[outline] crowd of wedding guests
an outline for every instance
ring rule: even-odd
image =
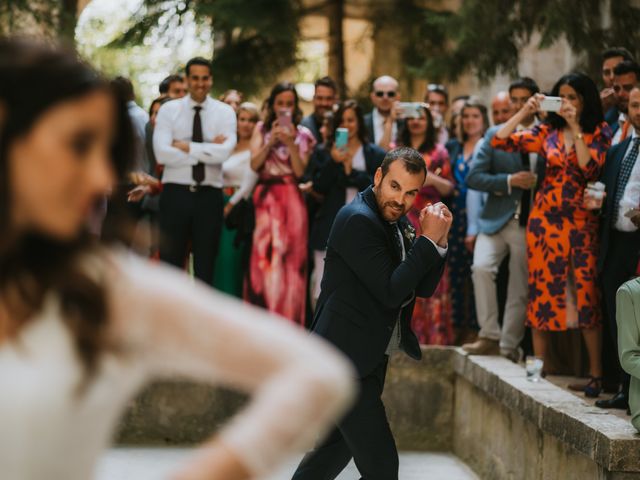
[[[416,301],[412,325],[422,344],[461,345],[469,354],[498,355],[520,362],[524,351],[548,359],[560,332],[579,331],[582,339],[570,347],[586,351],[588,380],[569,387],[595,398],[604,390],[616,395],[598,400],[601,407],[628,408],[629,377],[620,366],[615,291],[637,273],[640,232],[640,162],[636,162],[640,140],[640,67],[625,48],[613,48],[603,53],[601,88],[589,77],[576,71],[562,76],[548,92],[542,92],[533,78],[518,78],[491,100],[466,95],[451,98],[445,85],[429,84],[422,99],[402,99],[398,80],[383,75],[371,83],[371,113],[354,100],[340,101],[336,83],[329,76],[316,80],[312,113],[304,118],[294,84],[279,82],[261,106],[244,101],[242,93],[231,89],[215,100],[210,95],[214,73],[208,60],[196,57],[188,62],[183,75],[167,76],[146,115],[135,103],[131,84],[124,78],[113,81],[130,103],[130,114],[141,141],[140,160],[127,189],[132,212],[158,226],[159,235],[150,236],[151,254],[178,267],[191,269],[196,278],[308,328],[320,290],[326,241],[337,211],[369,185],[387,150],[406,145],[420,151],[430,173],[407,217],[420,235],[419,211],[428,203],[445,202],[454,214],[446,271],[433,297]],[[545,373],[582,373],[579,368],[567,372],[568,365],[546,362]],[[544,96],[562,98],[554,108]]]

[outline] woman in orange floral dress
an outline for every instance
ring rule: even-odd
[[[597,88],[592,80],[579,72],[563,76],[556,84],[551,95],[563,98],[559,113],[549,113],[546,121],[530,130],[514,133],[516,126],[527,116],[539,111],[543,95],[536,95],[500,129],[492,140],[492,146],[510,151],[540,153],[546,160],[546,173],[530,214],[527,229],[527,248],[529,275],[529,299],[527,309],[527,325],[533,327],[534,354],[544,358],[548,341],[548,331],[561,331],[571,328],[581,328],[589,356],[590,379],[588,384],[581,386],[587,396],[598,396],[602,387],[600,294],[597,285],[596,262],[598,251],[598,216],[583,206],[583,193],[587,183],[596,181],[603,167],[606,152],[610,145],[611,133],[604,120]]]

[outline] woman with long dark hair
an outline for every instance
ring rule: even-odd
[[[590,379],[586,385],[573,385],[574,389],[581,389],[590,397],[597,397],[602,389],[600,293],[597,284],[598,216],[582,204],[584,190],[588,182],[596,181],[599,177],[611,139],[611,131],[604,121],[601,103],[596,85],[590,78],[581,73],[571,73],[559,79],[550,95],[563,98],[560,112],[548,114],[546,121],[532,129],[513,133],[523,119],[540,111],[540,101],[545,97],[539,94],[531,97],[525,106],[500,129],[492,140],[492,146],[509,151],[539,153],[546,161],[546,173],[529,215],[527,230],[527,245],[529,280],[529,300],[527,308],[527,325],[532,327],[534,350],[537,356],[544,357],[549,339],[547,332],[580,328],[588,351],[590,368]]]
[[[367,140],[367,130],[362,109],[355,100],[348,100],[341,103],[333,116],[333,127],[327,137],[326,143],[320,148],[316,149],[315,155],[319,164],[313,183],[313,190],[324,198],[314,220],[310,238],[310,245],[315,257],[312,279],[311,299],[314,304],[320,293],[320,283],[323,275],[326,246],[332,224],[340,208],[354,199],[357,193],[364,190],[373,183],[373,176],[385,157],[385,150]],[[337,128],[347,128],[347,144],[338,148],[335,143]]]
[[[403,126],[399,134],[399,145],[411,147],[417,150],[424,158],[428,173],[424,186],[419,192],[413,205],[407,215],[418,235],[422,234],[419,220],[420,212],[428,203],[436,204],[452,194],[454,187],[448,151],[438,141],[438,130],[434,123],[432,114],[429,108],[422,106],[419,110],[419,116],[406,118]],[[440,282],[432,296],[428,298],[417,298],[412,317],[412,328],[421,344],[430,344],[447,345],[453,343],[453,334],[451,314],[451,304],[448,269],[445,269]]]
[[[13,40],[0,40],[0,279],[0,461],[2,478],[28,480],[51,479],[84,480],[93,477],[95,464],[113,436],[118,420],[132,396],[146,383],[154,378],[178,376],[258,392],[249,408],[210,441],[174,478],[246,479],[262,475],[293,451],[307,447],[344,411],[352,389],[348,364],[325,346],[266,313],[191,282],[184,273],[134,257],[105,240],[100,242],[86,232],[86,223],[95,202],[104,196],[128,171],[133,154],[133,138],[125,104],[115,97],[105,81],[73,54],[40,45]],[[104,235],[114,240],[123,239],[120,229],[105,228]]]
[[[315,140],[311,132],[305,127],[300,125],[302,114],[298,104],[298,97],[294,84],[283,82],[274,86],[266,104],[266,119],[255,126],[251,142],[251,168],[260,175],[253,196],[255,211],[255,224],[248,276],[245,286],[245,300],[279,314],[301,326],[305,324],[307,282],[308,240],[308,220],[306,206],[298,184],[305,171]]]

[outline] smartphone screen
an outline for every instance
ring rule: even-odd
[[[289,128],[292,124],[291,118],[291,114],[289,111],[283,110],[279,111],[277,116],[279,125],[281,127]]]
[[[348,130],[345,128],[338,128],[336,129],[335,138],[335,144],[336,148],[343,148],[347,145],[348,141]]]
[[[551,112],[557,112],[561,109],[562,103],[562,99],[559,97],[544,96],[546,97],[540,101],[540,109],[544,111]]]

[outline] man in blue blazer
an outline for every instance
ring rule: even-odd
[[[430,296],[440,281],[444,266],[448,234],[453,216],[442,203],[425,207],[419,215],[423,234],[415,239],[415,232],[404,215],[411,207],[426,177],[426,167],[422,156],[415,150],[404,147],[390,151],[375,174],[373,186],[358,194],[355,200],[341,209],[336,218],[329,237],[322,287],[312,330],[334,344],[352,360],[359,376],[360,393],[356,404],[328,437],[305,456],[294,475],[294,480],[330,480],[336,478],[353,457],[363,479],[372,480],[398,480],[398,455],[381,398],[389,353],[398,348],[417,360],[422,357],[417,338],[409,327],[415,298]]]
[[[473,157],[471,168],[466,180],[469,188],[488,193],[488,197],[478,220],[478,235],[475,246],[472,273],[477,314],[480,330],[477,342],[463,345],[463,349],[471,354],[486,355],[502,355],[517,362],[521,355],[519,345],[523,337],[528,293],[528,277],[526,253],[525,227],[533,198],[533,190],[536,184],[535,170],[544,160],[538,161],[537,155],[510,153],[491,147],[490,142],[500,126],[496,126],[489,130]],[[538,92],[538,86],[531,78],[520,78],[509,86],[509,95],[515,111],[523,106],[530,97]],[[496,278],[501,262],[509,254],[509,280],[502,329],[498,322],[499,311],[498,307]],[[536,123],[533,114],[522,128],[530,128]]]
[[[610,351],[617,352],[618,340],[616,318],[616,292],[621,285],[635,276],[640,250],[640,232],[636,223],[626,216],[628,211],[640,208],[640,162],[638,156],[640,145],[640,89],[636,87],[629,93],[628,110],[628,118],[633,128],[625,140],[609,149],[601,181],[605,184],[606,197],[601,211],[600,236],[600,253],[598,261],[603,299],[604,314],[610,335],[603,340],[610,342]],[[628,409],[629,375],[625,374],[616,360],[616,364],[622,388],[613,398],[598,400],[595,404],[602,408]]]

